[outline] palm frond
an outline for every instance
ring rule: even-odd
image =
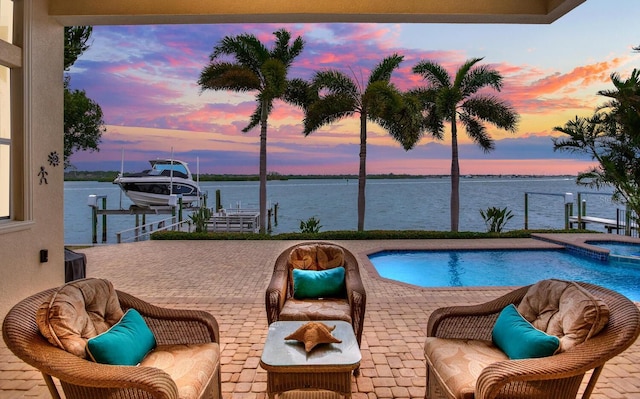
[[[440,65],[434,62],[427,60],[421,61],[412,68],[413,72],[422,76],[429,84],[435,88],[447,87],[451,87],[451,78],[448,72]]]
[[[271,99],[280,98],[285,92],[287,85],[286,74],[287,76],[287,70],[283,62],[277,59],[271,58],[262,64],[261,68],[261,72],[264,82],[263,95]]]
[[[325,90],[333,94],[339,94],[355,98],[359,97],[359,92],[356,83],[347,75],[337,70],[330,69],[316,72],[312,80],[314,86],[317,91],[321,92]]]
[[[314,102],[310,105],[305,113],[304,124],[304,134],[307,135],[323,126],[330,124],[345,117],[354,115],[356,108],[353,97],[339,94],[329,94]]]
[[[457,70],[453,84],[453,86],[461,90],[463,86],[463,82],[467,79],[467,76],[469,72],[474,66],[484,58],[473,58],[468,60]]]
[[[212,62],[222,55],[233,56],[237,63],[251,69],[254,73],[259,74],[260,66],[271,56],[268,50],[254,35],[248,34],[243,34],[235,36],[226,36],[216,45],[210,57]]]
[[[262,87],[259,77],[250,69],[239,64],[223,62],[213,62],[204,68],[201,72],[198,83],[202,90],[229,90],[239,92],[244,92],[254,90],[258,90]]]
[[[242,129],[242,132],[245,133],[260,125],[262,112],[262,108],[261,104],[262,98],[259,94],[257,97],[257,103],[256,108],[250,117],[250,121],[248,125]],[[273,102],[269,101],[267,105],[267,115],[271,114],[273,107]]]
[[[368,82],[368,86],[375,82],[382,81],[386,81],[388,82],[391,78],[392,72],[399,67],[400,63],[401,63],[405,57],[397,54],[394,54],[390,56],[385,58],[373,69],[371,73]]]
[[[281,29],[273,33],[275,34],[276,40],[274,47],[270,52],[270,57],[279,60],[288,68],[296,57],[301,54],[304,47],[304,40],[298,36],[290,46],[291,34],[286,29]]]
[[[508,104],[492,96],[482,96],[478,95],[467,99],[461,106],[463,112],[473,116],[507,131],[515,132],[516,130],[519,117],[513,108]]]
[[[462,112],[459,116],[459,120],[464,126],[466,130],[467,134],[472,140],[475,143],[486,153],[487,153],[495,149],[495,145],[493,140],[488,134],[485,126],[477,119],[471,115]]]
[[[315,101],[319,100],[319,95],[310,82],[304,80],[299,78],[295,78],[288,81],[287,87],[283,96],[284,101],[299,107],[305,110]]]
[[[462,79],[460,90],[464,98],[466,98],[477,92],[484,87],[490,87],[497,91],[502,90],[502,77],[499,72],[484,65],[482,65],[470,70]]]
[[[368,113],[375,115],[377,109],[393,109],[399,107],[402,101],[400,93],[396,87],[386,81],[376,81],[369,84],[362,96],[362,103],[364,108],[366,108]]]
[[[422,137],[426,129],[426,121],[422,113],[422,102],[418,97],[408,92],[402,93],[398,91],[397,95],[399,99],[391,103],[389,107],[377,112],[374,121],[388,131],[392,137],[402,145],[405,150],[409,150],[413,148]]]
[[[436,99],[438,95],[438,90],[431,88],[417,88],[409,91],[407,95],[414,97],[419,103],[422,110],[422,114],[424,118],[425,129],[436,139],[441,140],[444,138],[444,118],[439,113],[439,111],[436,106]]]
[[[595,151],[599,146],[598,141],[601,140],[601,126],[598,118],[583,118],[575,116],[575,119],[569,121],[562,127],[554,127],[552,130],[566,134],[569,137],[564,137],[552,138],[553,146],[554,151],[560,151],[574,153],[583,153],[589,149],[593,150],[595,156]]]

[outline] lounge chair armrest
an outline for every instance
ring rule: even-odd
[[[555,384],[562,384],[561,379],[575,378],[576,389],[580,386],[580,382],[587,371],[599,366],[598,359],[591,358],[582,351],[571,351],[547,357],[519,360],[508,360],[494,363],[486,367],[479,376],[476,385],[476,398],[483,399],[495,398],[499,394],[503,396],[509,396],[509,385],[513,386],[514,391],[513,396],[517,396],[515,393],[523,382],[537,382],[542,390],[551,390]]]
[[[366,293],[359,272],[356,268],[345,268],[345,284],[347,292],[348,297],[351,305],[354,306],[351,302],[355,294],[356,293],[362,297],[366,297]]]
[[[529,287],[522,287],[503,296],[488,302],[475,305],[445,307],[436,309],[429,317],[427,329],[427,336],[445,338],[476,339],[491,340],[491,331],[499,313],[508,305],[512,303],[518,304],[526,292]]]
[[[114,390],[121,389],[135,389],[149,392],[150,397],[166,399],[178,399],[178,391],[175,383],[167,373],[159,369],[147,367],[117,366],[96,363],[79,357],[59,348],[53,346],[49,343],[39,334],[25,340],[18,336],[11,330],[16,326],[12,324],[10,331],[3,329],[4,338],[9,348],[24,361],[30,365],[37,368],[45,375],[49,375],[71,384],[99,388],[105,388],[103,397],[114,397]],[[10,336],[14,339],[6,340]],[[120,395],[121,398],[128,395]]]
[[[183,309],[172,309],[159,307],[148,303],[124,292],[117,291],[122,308],[135,308],[143,317],[149,327],[153,332],[159,345],[170,344],[188,344],[213,342],[220,343],[220,338],[219,327],[217,321],[213,315],[207,312],[199,310]]]
[[[285,269],[276,269],[273,274],[270,283],[266,289],[265,300],[266,311],[269,324],[279,320],[279,315],[284,305],[287,295],[288,273]]]
[[[104,388],[104,397],[111,395],[116,396],[113,391],[124,390],[137,390],[146,392],[152,397],[166,399],[179,399],[178,389],[175,383],[169,375],[161,369],[150,367],[117,366],[100,364],[81,359],[69,354],[73,359],[69,362],[56,363],[56,370],[51,375],[72,384],[96,388]]]

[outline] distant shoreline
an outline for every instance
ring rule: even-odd
[[[87,181],[112,182],[117,176],[119,172],[115,171],[75,171],[64,173],[64,181]],[[334,174],[320,175],[311,174],[307,175],[270,173],[266,179],[271,181],[284,180],[341,179],[357,180],[359,176],[351,174],[338,175]],[[575,178],[575,175],[538,175],[516,174],[469,174],[461,176],[462,179],[487,178],[502,178],[506,179],[517,178]],[[259,175],[223,174],[200,174],[198,178],[201,182],[208,181],[259,181]],[[373,174],[367,175],[367,179],[409,179],[432,178],[450,178],[450,175],[424,175],[398,174],[391,173],[387,174]]]

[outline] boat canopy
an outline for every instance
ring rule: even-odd
[[[186,165],[182,162],[174,160],[173,161],[169,160],[154,160],[149,162],[152,164],[153,169],[150,174],[154,175],[155,174],[160,175],[164,171],[169,171],[173,170],[174,172],[178,172],[188,176],[190,174],[188,169]]]

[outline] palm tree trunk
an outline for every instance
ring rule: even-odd
[[[366,173],[366,143],[367,137],[366,124],[367,116],[365,111],[362,111],[360,117],[360,125],[361,129],[360,133],[359,174],[358,197],[358,231],[364,231],[365,207],[366,202],[365,199]]]
[[[260,226],[259,233],[265,233],[267,224],[267,208],[266,204],[267,200],[267,192],[266,188],[267,182],[267,149],[266,151],[267,143],[267,102],[263,99],[261,106],[261,130],[260,134],[259,177],[260,184],[259,185],[259,196],[260,218]]]
[[[460,177],[458,148],[456,119],[454,114],[452,121],[452,142],[451,146],[452,150],[451,167],[451,187],[450,208],[451,230],[453,232],[457,232],[459,227],[459,183]]]

